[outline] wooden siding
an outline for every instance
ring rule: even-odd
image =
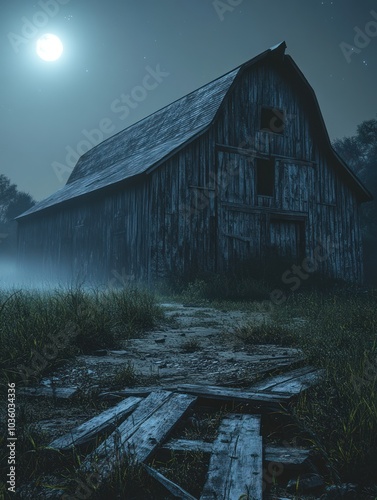
[[[353,191],[344,183],[328,160],[325,149],[319,141],[306,108],[305,102],[285,74],[282,66],[263,63],[251,68],[227,97],[215,125],[218,148],[218,160],[219,176],[226,177],[229,172],[233,173],[228,181],[219,182],[219,202],[223,208],[219,212],[219,230],[225,232],[226,240],[219,239],[219,262],[228,263],[230,258],[245,258],[257,255],[262,258],[268,254],[271,247],[286,248],[287,229],[283,223],[271,225],[269,214],[281,211],[283,221],[287,213],[298,221],[305,217],[305,254],[313,259],[319,245],[325,247],[327,257],[320,263],[317,259],[318,270],[332,277],[358,281],[362,280],[362,246],[359,219],[359,204]],[[271,198],[256,196],[256,172],[255,162],[258,157],[275,158],[275,188]],[[284,110],[286,123],[283,135],[259,130],[261,106],[269,106]],[[243,154],[223,153],[226,148],[242,148]],[[229,238],[226,227],[229,219],[233,225],[233,238]],[[243,214],[235,218],[230,215],[232,205]],[[226,175],[226,164],[231,166]],[[248,149],[250,156],[244,156]],[[321,256],[326,253],[322,249]]]
[[[149,247],[149,197],[146,184],[139,183],[99,197],[94,200],[89,199],[78,204],[47,211],[22,222],[19,229],[19,257],[25,266],[31,264],[36,266],[35,271],[44,275],[57,275],[61,278],[70,277],[78,281],[95,279],[104,284],[124,280],[131,280],[135,278],[148,278]]]

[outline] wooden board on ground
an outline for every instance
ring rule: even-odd
[[[272,462],[282,464],[287,467],[301,466],[305,461],[309,459],[310,455],[310,449],[304,449],[287,446],[265,445],[265,453],[264,460],[267,462]]]
[[[129,388],[117,391],[110,391],[104,392],[99,394],[99,398],[103,400],[108,400],[120,398],[131,397],[131,396],[138,397],[144,397],[148,396],[151,392],[157,392],[163,390],[170,391],[174,391],[175,387],[148,386],[150,387],[141,387]]]
[[[232,414],[222,420],[217,438],[214,442],[205,485],[200,500],[211,500],[218,498],[225,500],[231,500],[243,498],[262,500],[262,438],[260,434],[260,416],[250,415],[240,415]]]
[[[287,446],[266,445],[264,448],[264,462],[271,462],[280,463],[287,467],[292,467],[302,465],[310,456],[310,449],[303,449]],[[172,439],[162,446],[163,449],[185,452],[193,452],[212,453],[213,443],[199,440],[177,439]]]
[[[150,467],[143,463],[144,470],[145,469],[149,475],[155,479],[167,489],[173,496],[182,500],[196,500],[194,497],[177,485],[168,479],[160,473],[154,469]]]
[[[249,390],[274,393],[277,392],[284,392],[296,395],[319,382],[325,371],[310,366],[297,369],[262,381],[252,385]]]
[[[227,387],[188,384],[184,384],[177,387],[177,392],[192,394],[206,398],[211,399],[226,400],[243,402],[256,403],[261,406],[266,405],[270,405],[283,404],[289,402],[292,397],[292,394],[286,393],[269,393],[259,392],[252,390],[231,389]]]
[[[25,388],[20,388],[18,391],[18,395],[40,397],[49,397],[63,399],[69,399],[76,395],[78,391],[77,387],[64,388],[56,387],[58,388],[52,387],[39,387],[35,388],[27,387]]]
[[[75,428],[69,433],[62,436],[52,441],[49,447],[60,450],[66,450],[74,446],[79,446],[86,443],[101,432],[108,430],[112,426],[120,424],[125,417],[133,411],[141,400],[141,398],[133,397],[129,397],[113,407],[108,409],[100,414],[94,417]]]
[[[151,393],[147,398],[140,402],[135,411],[93,452],[87,456],[81,470],[88,471],[95,470],[103,480],[109,476],[116,466],[126,459],[132,463],[142,462],[148,459],[153,452],[167,436],[191,405],[196,401],[196,397],[184,394],[176,394],[166,391]]]

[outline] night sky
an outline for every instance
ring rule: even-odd
[[[74,158],[72,151],[85,150],[85,141],[95,143],[110,136],[164,106],[227,72],[281,41],[285,40],[290,54],[314,88],[332,140],[354,134],[360,121],[377,117],[377,3],[371,0],[213,0],[44,0],[35,3],[29,0],[1,0],[0,12],[1,58],[0,131],[0,173],[7,175],[20,190],[28,192],[38,201],[62,187],[67,179]],[[64,52],[59,60],[52,62],[41,61],[35,50],[37,39],[46,32],[57,35],[64,44]],[[356,50],[346,58],[352,44]],[[367,28],[370,35],[368,39],[363,34]],[[100,135],[91,131],[102,128]],[[53,169],[59,164],[60,175]],[[71,154],[67,164],[67,147]],[[356,27],[360,37],[355,41]]]

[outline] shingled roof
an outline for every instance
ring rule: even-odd
[[[16,218],[19,219],[59,204],[126,180],[146,172],[180,149],[189,141],[206,131],[213,122],[225,97],[242,69],[250,66],[269,56],[284,54],[286,44],[282,42],[226,74],[183,97],[125,129],[94,147],[80,158],[65,186],[47,198],[39,202],[30,209]],[[370,195],[342,161],[342,167],[351,179],[364,192],[364,196],[369,199]],[[314,99],[318,107],[319,117],[323,119],[313,91]]]

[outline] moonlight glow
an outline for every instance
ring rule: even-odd
[[[38,56],[42,59],[46,61],[54,61],[60,58],[63,52],[63,45],[60,39],[56,35],[50,34],[45,34],[38,39],[36,49]]]

